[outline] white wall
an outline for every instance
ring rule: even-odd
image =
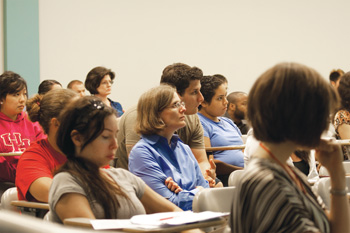
[[[4,39],[3,22],[3,0],[0,0],[0,73],[1,75],[4,71]]]
[[[64,86],[72,79],[84,80],[86,75],[91,68],[100,65],[110,68],[116,72],[116,80],[111,98],[122,103],[125,109],[137,103],[140,94],[159,83],[161,73],[164,67],[175,62],[181,62],[200,67],[207,74],[221,73],[229,79],[229,92],[239,90],[248,92],[255,79],[266,69],[281,61],[295,61],[314,67],[326,78],[333,67],[349,71],[350,37],[349,29],[350,15],[350,1],[346,0],[287,0],[243,1],[223,0],[219,1],[205,0],[180,0],[174,1],[158,0],[39,0],[40,42],[40,66],[41,80],[50,78],[59,80]]]

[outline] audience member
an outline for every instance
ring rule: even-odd
[[[204,141],[206,147],[217,147],[237,145],[243,145],[242,135],[239,129],[231,119],[225,117],[221,117],[225,112],[227,108],[228,102],[226,98],[227,92],[227,81],[225,77],[209,76],[204,76],[201,80],[201,88],[200,90],[204,98],[204,99],[199,108],[200,109],[198,115],[204,130]],[[213,154],[215,159],[214,161],[217,167],[216,172],[219,179],[223,182],[224,186],[227,186],[228,176],[234,171],[243,169],[244,165],[243,154],[242,150],[224,150],[222,151],[214,151]]]
[[[68,89],[72,89],[72,90],[77,92],[78,94],[79,92],[80,97],[82,97],[86,95],[85,91],[85,87],[83,82],[79,80],[72,80],[67,86]]]
[[[46,134],[47,134],[47,138],[36,141],[29,146],[21,156],[18,162],[16,180],[16,184],[18,192],[18,199],[30,201],[48,202],[48,196],[50,185],[51,185],[54,171],[67,160],[58,147],[56,143],[56,134],[59,124],[58,117],[63,108],[71,101],[78,97],[77,93],[71,90],[63,89],[55,89],[57,90],[52,90],[43,96],[38,94],[28,100],[27,106],[27,110],[29,117],[32,121],[38,121]]]
[[[124,111],[121,104],[119,102],[115,102],[108,98],[107,96],[111,94],[112,90],[112,86],[114,82],[115,77],[115,73],[111,71],[111,70],[104,67],[95,67],[88,73],[85,82],[85,86],[86,88],[91,94],[100,98],[104,104],[117,110],[118,116],[119,117],[123,115]]]
[[[331,85],[336,89],[338,89],[340,80],[342,79],[340,78],[344,75],[344,71],[341,69],[335,69],[331,71],[329,77]]]
[[[339,139],[350,139],[350,72],[345,73],[340,80],[338,88],[338,92],[341,99],[341,104],[340,108],[336,113],[334,119],[334,125],[336,133],[336,138]],[[344,156],[344,160],[349,160],[350,158],[350,146],[342,146],[343,156]]]
[[[248,95],[246,93],[242,92],[231,92],[227,97],[228,102],[227,107],[226,114],[225,112],[224,116],[231,119],[237,126],[240,130],[242,134],[246,135],[248,133],[249,127],[245,119],[246,118],[247,106]]]
[[[38,88],[38,94],[44,95],[45,94],[49,91],[55,89],[62,89],[62,84],[55,80],[45,80],[41,82]]]
[[[116,136],[118,129],[117,119],[115,110],[105,105],[99,98],[91,96],[85,96],[69,104],[61,114],[59,118],[60,125],[57,134],[57,144],[59,148],[67,157],[67,162],[62,166],[54,177],[50,189],[49,196],[50,214],[49,219],[55,222],[63,222],[64,218],[83,217],[93,219],[126,219],[132,217],[133,215],[166,211],[182,211],[177,207],[165,199],[151,189],[139,178],[124,169],[118,169],[114,168],[106,169],[101,168],[109,163],[114,156],[117,148]]]
[[[22,152],[33,142],[46,136],[43,133],[39,124],[31,122],[27,117],[27,113],[23,111],[25,107],[27,99],[27,85],[25,80],[19,75],[10,71],[5,71],[0,77],[0,153],[11,152]],[[0,182],[15,182],[16,169],[19,156],[8,156],[4,157],[0,157]]]
[[[254,131],[254,135],[260,144],[245,171],[244,176],[239,180],[233,195],[233,206],[231,214],[231,231],[240,233],[249,232],[350,232],[349,215],[349,204],[347,196],[345,173],[342,163],[340,146],[331,144],[319,138],[328,125],[328,119],[333,105],[337,100],[337,96],[333,88],[314,70],[301,64],[291,63],[281,63],[269,69],[260,76],[254,84],[249,94],[247,116]],[[312,191],[303,174],[295,168],[288,166],[286,162],[292,153],[300,147],[305,148],[317,148],[318,159],[329,171],[331,182],[331,211],[326,210],[321,200]]]
[[[142,135],[141,140],[131,149],[129,160],[129,170],[136,175],[141,178],[155,191],[184,210],[191,210],[194,196],[201,188],[209,188],[209,184],[204,178],[197,162],[190,148],[182,142],[174,132],[186,125],[185,118],[185,113],[186,109],[183,102],[181,102],[175,88],[165,85],[161,85],[151,89],[142,95],[138,101],[137,110],[136,132]],[[182,190],[177,193],[171,190],[167,187],[166,180],[170,176],[173,181],[177,183]]]
[[[203,71],[196,67],[191,67],[182,63],[176,63],[166,67],[163,71],[161,79],[161,83],[170,85],[175,87],[182,102],[184,102],[186,106],[185,117],[186,126],[178,130],[177,133],[182,141],[190,147],[198,162],[205,179],[209,181],[210,186],[212,187],[216,184],[221,185],[221,182],[212,180],[216,178],[215,169],[215,164],[212,159],[208,160],[205,150],[203,132],[203,130],[197,115],[198,107],[203,100],[203,97],[200,91],[200,80],[203,76]],[[140,140],[140,136],[135,132],[134,128],[137,116],[136,107],[131,107],[121,119],[119,123],[120,129],[118,133],[117,167],[128,169],[128,156],[133,146]]]

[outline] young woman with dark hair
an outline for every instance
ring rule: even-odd
[[[67,157],[67,161],[60,169],[54,177],[49,193],[50,217],[53,221],[62,223],[64,219],[75,217],[84,217],[94,219],[129,218],[136,214],[140,214],[169,211],[181,211],[179,208],[156,193],[151,189],[139,178],[124,169],[117,168],[103,169],[102,167],[108,164],[114,158],[117,147],[117,142],[116,138],[118,130],[117,118],[115,110],[105,105],[99,98],[91,96],[78,98],[79,99],[69,104],[59,118],[60,124],[57,135],[57,144],[60,149]]]
[[[30,144],[38,139],[44,138],[45,136],[39,124],[31,122],[28,118],[24,109],[26,105],[27,97],[27,85],[25,80],[19,75],[10,71],[5,71],[0,77],[0,153],[11,152],[23,152]],[[0,157],[0,182],[15,182],[17,163],[20,156],[9,156],[5,157]]]

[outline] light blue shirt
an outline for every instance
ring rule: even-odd
[[[142,135],[141,139],[133,148],[130,153],[129,160],[129,171],[142,178],[148,186],[149,186],[155,191],[184,210],[192,210],[192,203],[194,196],[198,191],[197,186],[201,186],[204,188],[209,188],[209,184],[204,178],[199,167],[198,163],[193,154],[190,148],[181,141],[178,136],[174,134],[171,140],[171,145],[169,146],[167,139],[158,135]],[[184,190],[176,194],[168,189],[165,183],[166,178],[170,177]]]
[[[198,114],[199,118],[203,127],[204,132],[204,136],[209,138],[212,147],[220,147],[225,146],[240,145],[244,144],[242,139],[242,135],[239,129],[232,120],[225,117],[218,117],[220,121],[216,122],[210,119],[199,113]],[[235,166],[244,167],[244,155],[242,150],[226,150],[224,151],[215,151],[213,154],[215,159],[219,160],[228,164],[235,165]]]

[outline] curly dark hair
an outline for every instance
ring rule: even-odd
[[[175,87],[177,91],[178,94],[182,96],[187,88],[189,87],[191,81],[194,80],[199,80],[203,77],[203,73],[202,70],[196,67],[191,67],[188,65],[181,63],[175,63],[166,67],[165,67],[162,74],[160,83],[163,84],[167,84]]]

